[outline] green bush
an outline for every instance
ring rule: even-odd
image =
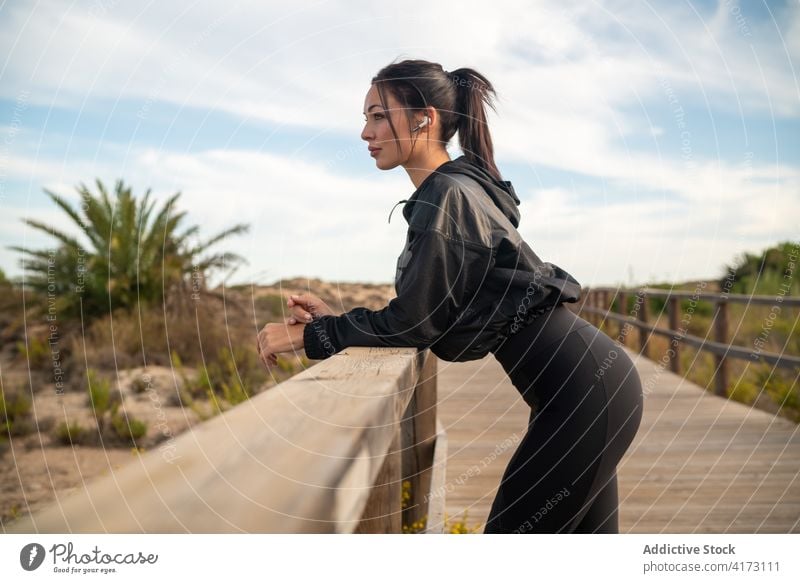
[[[118,392],[112,392],[111,381],[107,378],[102,376],[95,370],[91,368],[87,370],[87,381],[88,403],[95,418],[98,430],[101,435],[105,435],[108,429],[109,419],[113,417],[121,403],[121,398]]]
[[[783,372],[766,363],[760,363],[751,367],[749,376],[752,380],[752,384],[760,391],[762,390],[769,396],[772,401],[778,405],[786,416],[800,422],[800,397],[796,380],[796,374],[791,378],[785,378]]]
[[[88,402],[96,418],[103,417],[106,413],[114,411],[119,402],[119,397],[112,393],[111,382],[108,378],[101,376],[95,369],[88,369],[86,385],[88,392]]]
[[[136,445],[136,441],[146,435],[147,429],[147,424],[129,415],[127,417],[123,414],[119,413],[112,416],[112,424],[117,436]]]
[[[17,390],[6,392],[0,382],[0,434],[15,436],[24,435],[30,433],[33,429],[30,413],[32,404],[31,399],[21,390]]]
[[[786,380],[780,377],[776,377],[772,382],[767,385],[767,391],[774,402],[784,409],[787,414],[795,419],[795,421],[800,421],[800,397],[797,384]]]
[[[112,383],[108,378],[101,376],[96,370],[89,368],[87,372],[87,384],[88,400],[95,418],[99,434],[111,437],[117,437],[136,446],[136,441],[146,435],[147,427],[145,423],[130,416],[126,417],[120,410],[121,402],[121,397],[118,392],[112,390]],[[60,427],[60,435],[69,441],[69,427]]]
[[[88,438],[88,433],[86,429],[76,421],[71,423],[61,422],[55,429],[54,434],[56,439],[63,445],[77,445],[86,443]]]
[[[733,265],[726,265],[724,269],[724,275],[719,279],[720,289],[724,289],[728,278],[733,279],[729,292],[734,293],[765,295],[773,295],[779,287],[787,282],[784,276],[789,271],[791,260],[796,261],[796,251],[798,243],[790,241],[784,241],[757,254],[743,253],[734,261]],[[789,280],[790,285],[785,295],[800,296],[800,278],[794,277]]]
[[[761,391],[761,387],[749,380],[740,377],[731,389],[729,389],[729,398],[733,400],[744,404],[751,405],[755,403]]]
[[[35,337],[29,337],[27,344],[23,341],[17,341],[17,351],[26,361],[31,369],[36,370],[42,369],[48,362],[51,358],[51,351],[47,342],[41,340]]]
[[[211,405],[215,415],[252,397],[252,390],[247,388],[257,385],[264,377],[257,356],[253,351],[238,347],[232,352],[228,347],[222,347],[214,360],[209,360],[202,364],[195,378],[189,378],[178,355],[173,352],[173,364],[182,380],[183,390],[180,394],[181,400],[196,412],[203,419],[209,415],[197,406],[196,399],[204,396]],[[279,358],[279,366],[282,370],[293,369],[292,365],[281,367]]]
[[[240,370],[233,354],[229,350],[222,348],[217,356],[217,360],[210,363],[207,369],[204,367],[208,381],[207,396],[217,412],[221,412],[249,399],[250,395],[245,385],[247,381],[247,373],[251,370],[248,366],[254,363],[246,363]],[[245,351],[236,351],[246,359],[249,353]],[[245,378],[241,377],[244,373]]]

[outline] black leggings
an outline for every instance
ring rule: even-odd
[[[562,304],[539,316],[504,342],[494,353],[515,386],[532,409],[527,430],[504,473],[485,527],[484,533],[618,533],[618,498],[616,468],[639,428],[643,405],[641,381],[631,360],[620,346],[590,323],[576,315]]]

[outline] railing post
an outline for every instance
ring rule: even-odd
[[[591,318],[589,314],[584,310],[590,305],[591,295],[591,288],[583,288],[581,303],[579,304],[577,313],[585,319],[591,323]]]
[[[359,523],[354,532],[358,534],[397,534],[402,532],[401,491],[401,433],[398,427],[390,448],[373,486]]]
[[[608,330],[608,323],[607,312],[610,311],[609,296],[608,290],[604,289],[601,293],[601,302],[602,304],[601,309],[607,313],[602,315],[601,325],[606,327]]]
[[[410,497],[402,511],[402,523],[409,526],[424,519],[429,519],[429,505],[432,487],[433,461],[436,444],[437,386],[437,357],[428,350],[414,393],[401,423],[402,439],[402,478],[410,483]]]
[[[668,300],[668,321],[670,330],[676,333],[670,337],[670,344],[668,347],[668,352],[671,371],[680,375],[680,340],[677,333],[679,324],[680,306],[680,300],[676,297],[670,297]],[[673,352],[669,353],[670,347]]]
[[[626,301],[627,297],[625,292],[620,290],[617,294],[618,307],[617,312],[620,316],[626,316],[627,305]],[[627,323],[620,320],[618,329],[619,333],[619,339],[622,344],[625,345],[626,335],[627,335],[626,330]]]
[[[583,318],[591,323],[591,319],[589,315],[585,310],[590,304],[591,292],[590,288],[583,287],[582,289],[580,301],[576,307],[576,314],[581,315]]]
[[[639,313],[639,319],[641,322],[646,324],[648,321],[648,317],[647,296],[642,290],[638,290],[637,295],[641,299]],[[639,328],[640,349],[640,353],[644,356],[649,358],[648,343],[649,331],[642,327]]]
[[[719,299],[716,303],[715,326],[715,341],[724,344],[728,344],[728,329],[727,302]],[[715,376],[715,392],[717,395],[727,397],[728,375],[726,357],[722,355],[715,354],[715,359],[717,367],[717,373]]]

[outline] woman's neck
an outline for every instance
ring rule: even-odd
[[[415,188],[418,188],[427,177],[441,165],[451,160],[449,154],[445,151],[430,156],[421,161],[411,164],[411,163],[404,166]]]

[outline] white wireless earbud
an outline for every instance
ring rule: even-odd
[[[416,132],[429,123],[429,119],[427,115],[425,115],[423,121],[410,131],[415,132]]]

